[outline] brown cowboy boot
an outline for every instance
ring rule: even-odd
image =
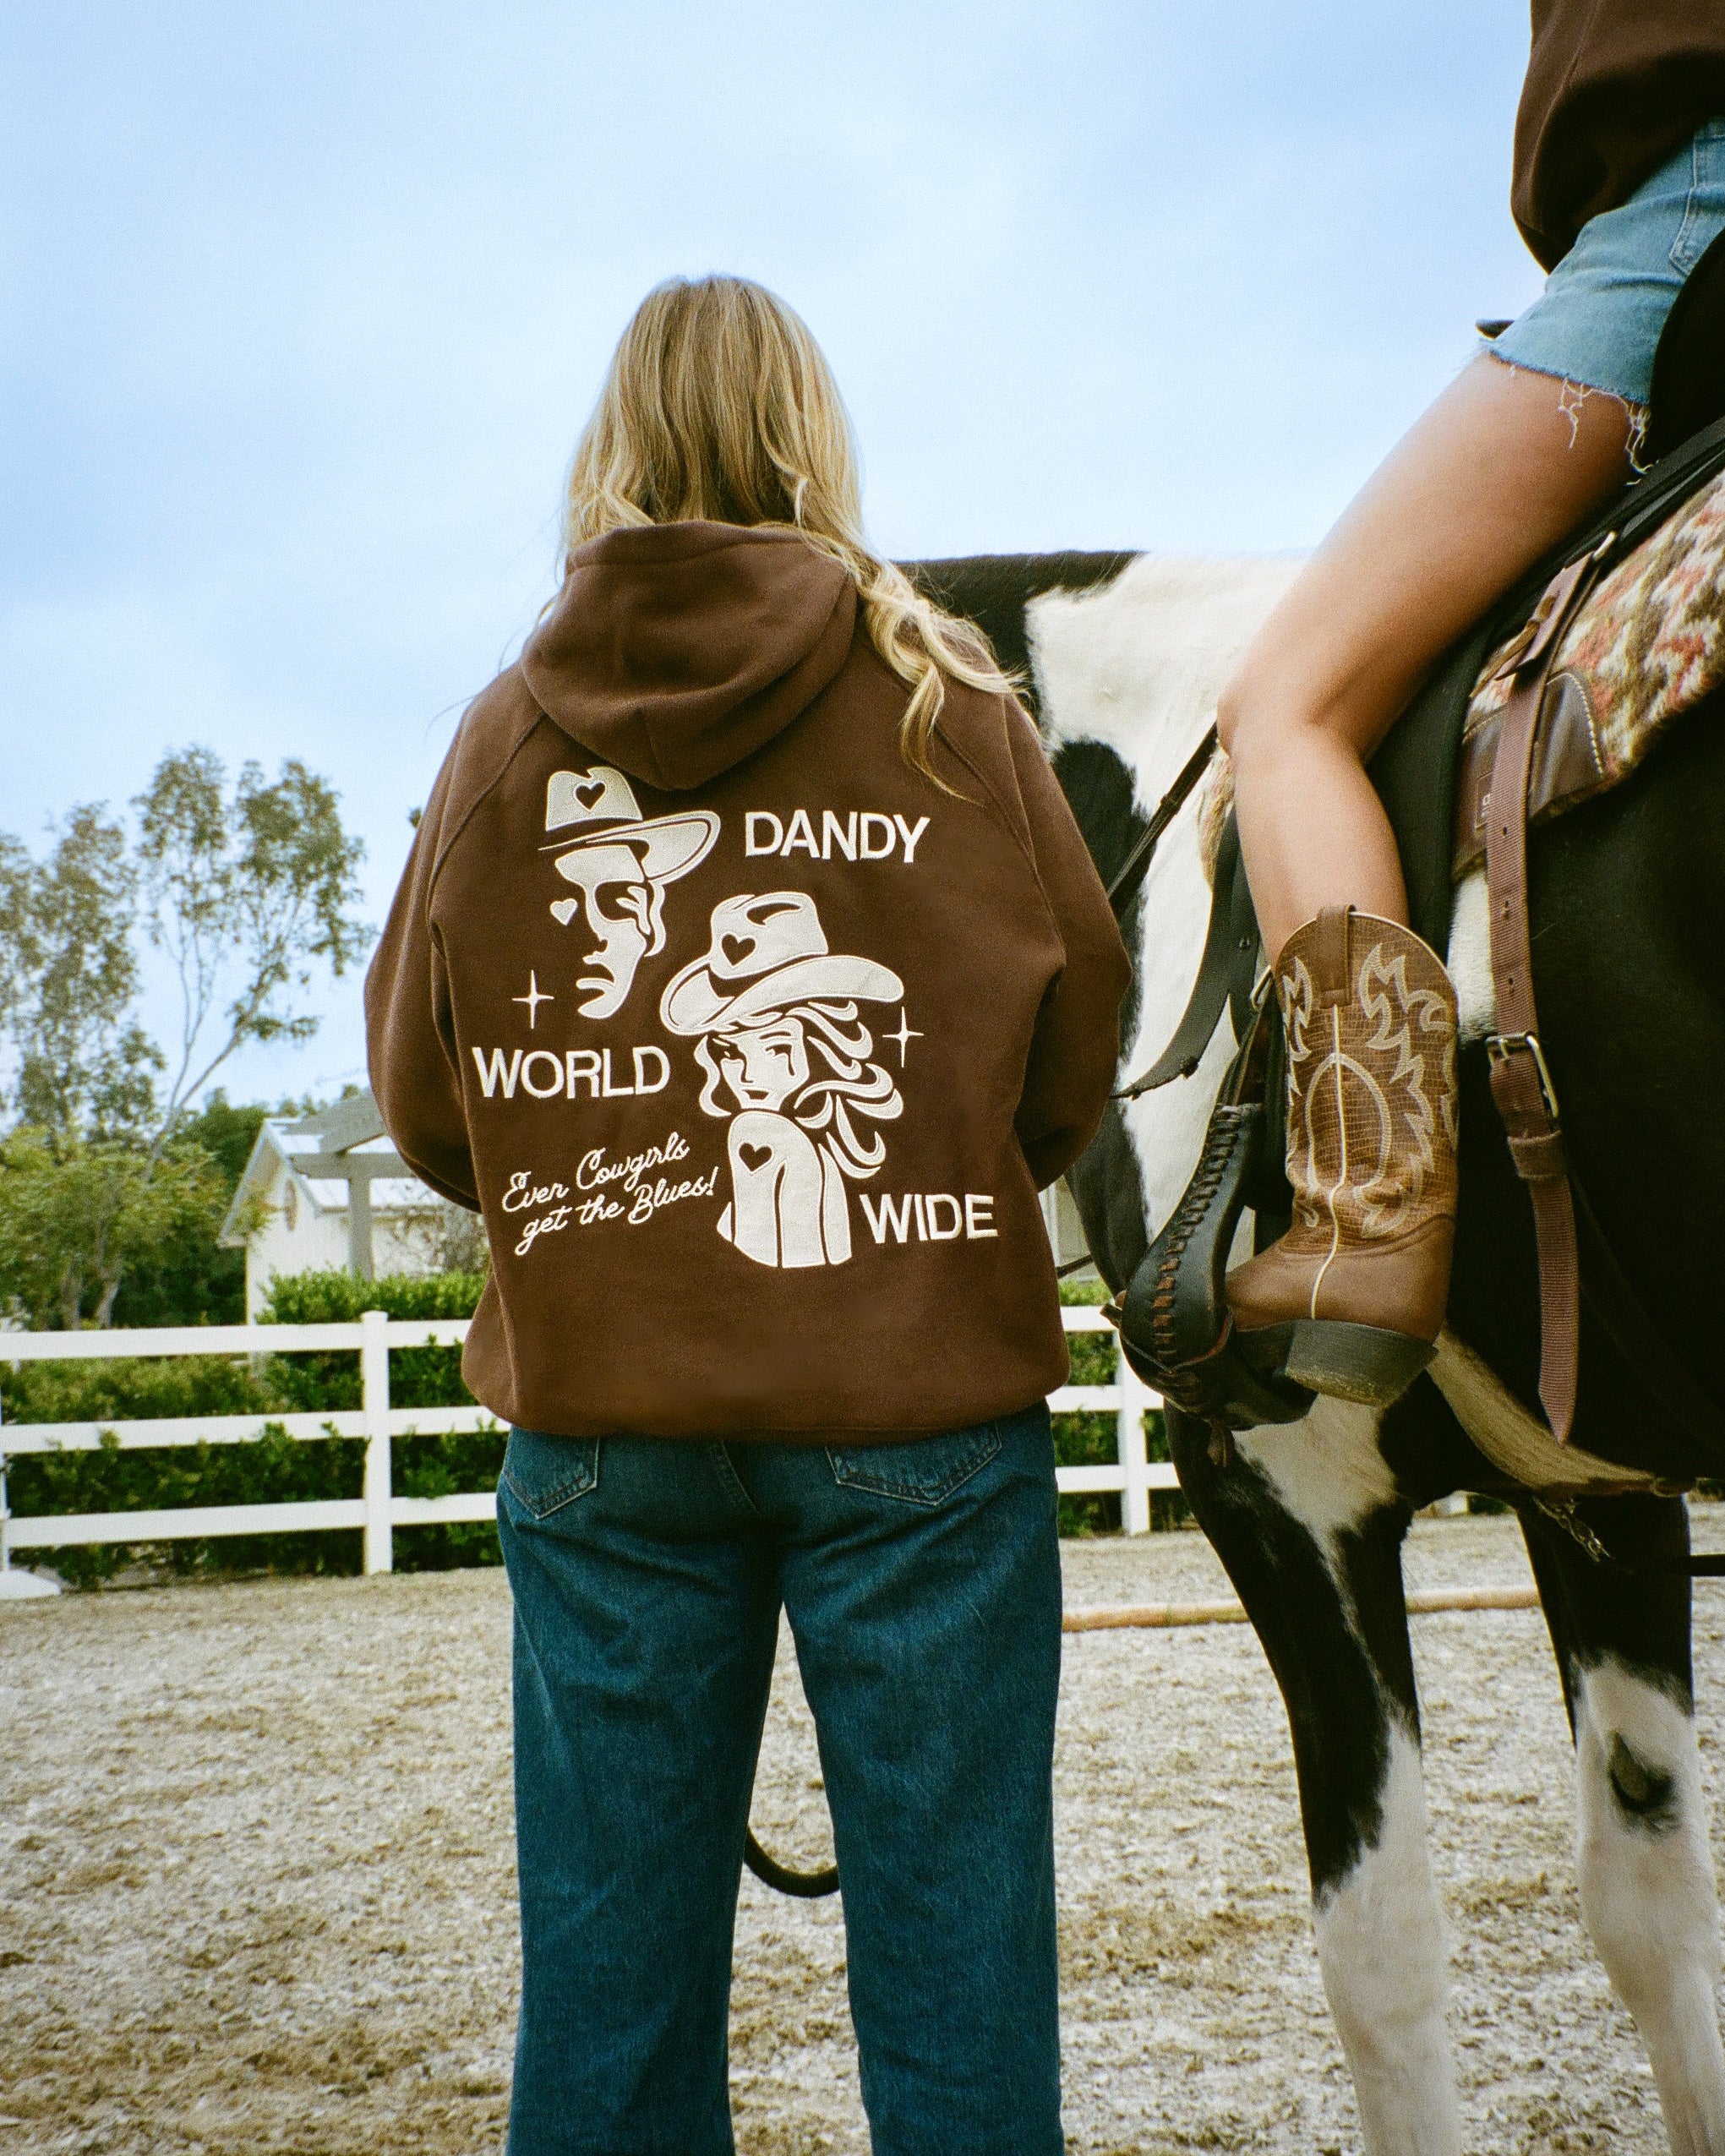
[[[1280,1240],[1228,1275],[1226,1293],[1242,1349],[1316,1391],[1382,1407],[1392,1403],[1431,1359],[1447,1303],[1455,1210],[1456,996],[1444,966],[1409,928],[1348,909],[1329,909],[1295,932],[1275,967],[1289,1056],[1286,1171],[1294,1193],[1294,1223]]]

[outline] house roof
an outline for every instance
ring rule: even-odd
[[[240,1225],[253,1203],[264,1198],[275,1182],[278,1166],[283,1167],[303,1201],[319,1213],[346,1219],[349,1185],[344,1177],[316,1172],[318,1162],[333,1154],[391,1152],[392,1149],[372,1094],[367,1090],[348,1096],[298,1122],[266,1117],[260,1128],[217,1239],[224,1247],[243,1247],[248,1240]],[[378,1177],[369,1184],[373,1217],[407,1216],[435,1211],[442,1201],[417,1177]]]

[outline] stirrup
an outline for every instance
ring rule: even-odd
[[[1210,1120],[1198,1167],[1179,1204],[1125,1288],[1103,1312],[1119,1329],[1122,1351],[1137,1375],[1171,1404],[1218,1428],[1234,1430],[1298,1420],[1311,1407],[1314,1393],[1281,1367],[1264,1367],[1245,1351],[1229,1311],[1225,1283],[1237,1223],[1265,1179],[1269,1135],[1264,1083],[1275,1021],[1274,1007],[1265,996],[1224,1082]]]

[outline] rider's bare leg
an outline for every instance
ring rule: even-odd
[[[1365,486],[1261,629],[1218,706],[1220,737],[1232,760],[1242,848],[1267,953],[1273,958],[1296,930],[1326,907],[1341,905],[1405,923],[1406,901],[1394,838],[1363,765],[1439,652],[1552,545],[1627,478],[1631,416],[1622,401],[1481,356],[1438,399]]]
[[[1542,554],[1614,490],[1627,473],[1631,418],[1625,404],[1482,357],[1434,404],[1358,497],[1262,629],[1221,701],[1218,726],[1232,757],[1243,857],[1287,1028],[1289,1094],[1286,1166],[1295,1202],[1289,1231],[1229,1275],[1228,1302],[1243,1353],[1316,1391],[1384,1408],[1395,1400],[1430,1358],[1446,1311],[1455,1213],[1455,996],[1442,961],[1410,928],[1395,840],[1363,763],[1438,655]]]

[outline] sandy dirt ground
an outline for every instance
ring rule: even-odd
[[[516,1977],[509,1777],[507,1584],[492,1572],[104,1594],[0,1608],[0,2150],[478,2155],[502,2147]],[[1292,1776],[1279,1700],[1253,1635],[1241,1626],[1069,1636],[1057,1777],[1070,2147],[1095,2156],[1238,2149],[1316,2156],[1358,2148],[1357,2122],[1313,1953]],[[1640,2047],[1580,1930],[1573,1882],[1570,1757],[1555,1675],[1537,1613],[1490,1613],[1417,1618],[1436,1860],[1455,1934],[1455,2032],[1472,2148],[1651,2156],[1666,2147]],[[745,1878],[739,1928],[733,2055],[739,2147],[748,2156],[860,2156],[866,2148],[850,2045],[838,1906],[789,1902]],[[1067,1546],[1072,1604],[1217,1597],[1226,1585],[1202,1540],[1182,1534]],[[762,1835],[782,1856],[817,1858],[825,1820],[815,1755],[794,1672],[782,1664],[755,1811]],[[1411,1586],[1526,1579],[1512,1521],[1422,1521],[1410,1549]],[[1699,1717],[1710,1772],[1720,1738],[1725,1590],[1700,1589]]]

